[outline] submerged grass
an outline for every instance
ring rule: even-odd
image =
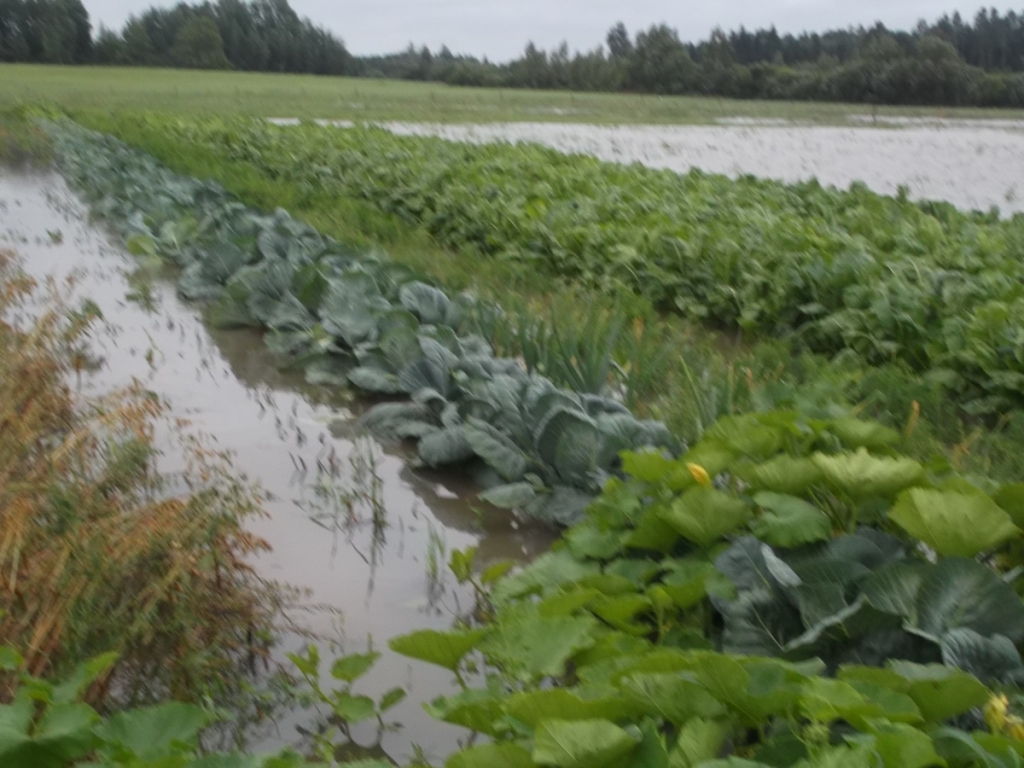
[[[182,472],[166,477],[156,471],[156,427],[166,417],[165,405],[138,385],[100,397],[81,395],[75,383],[88,361],[88,337],[100,320],[94,307],[72,308],[68,298],[72,285],[48,284],[43,292],[19,271],[15,254],[0,251],[0,642],[22,650],[29,673],[40,676],[62,675],[81,660],[112,651],[119,661],[92,692],[92,701],[104,707],[174,699],[227,703],[243,696],[264,660],[280,621],[285,592],[255,575],[247,559],[267,546],[244,529],[243,520],[261,513],[261,494],[238,478],[227,459],[176,423],[167,424],[185,463]]]

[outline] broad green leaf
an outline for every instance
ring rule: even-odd
[[[725,535],[735,530],[750,519],[753,513],[749,505],[722,492],[711,488],[697,487],[686,492],[669,507],[661,511],[662,518],[674,528],[685,538],[703,547],[707,547]]]
[[[802,686],[800,694],[800,706],[805,715],[812,721],[830,723],[839,720],[856,720],[879,714],[881,708],[869,701],[851,685],[839,680],[820,678],[812,678]]]
[[[520,481],[526,472],[528,464],[527,458],[515,443],[511,439],[494,427],[478,419],[469,418],[465,428],[466,438],[477,455],[509,482]]]
[[[510,571],[517,563],[512,560],[504,560],[493,564],[484,569],[479,579],[483,585],[490,585],[496,583]]]
[[[728,720],[717,720],[698,718],[692,718],[681,729],[675,746],[670,755],[669,768],[693,768],[714,760],[720,753],[731,728]]]
[[[1013,523],[1009,515],[987,497],[979,494],[966,494],[920,488],[914,488],[901,493],[888,518],[941,554],[971,557],[1020,535],[1021,531]]]
[[[0,670],[9,671],[13,671],[19,669],[24,663],[24,659],[15,649],[8,645],[0,646]]]
[[[896,723],[885,725],[874,733],[874,748],[882,759],[886,768],[928,768],[934,766],[945,766],[946,762],[936,752],[931,738],[920,730],[905,724]]]
[[[534,768],[534,763],[529,751],[517,745],[504,743],[506,744],[489,744],[470,748],[456,753],[449,758],[445,764],[445,768]]]
[[[622,631],[638,634],[647,634],[651,629],[645,624],[636,624],[633,620],[638,614],[649,611],[653,605],[647,596],[638,594],[624,594],[619,596],[598,598],[591,602],[589,608],[591,612],[612,626]]]
[[[10,728],[13,723],[0,716],[0,764],[14,768],[63,768],[74,763],[92,751],[96,744],[93,727],[100,718],[93,709],[85,704],[65,703],[51,706],[38,721],[31,736],[26,733],[27,728]]]
[[[912,562],[894,562],[871,574],[861,585],[861,592],[872,606],[879,610],[906,618],[915,624],[918,602],[918,597],[921,585],[932,566],[927,564]]]
[[[610,560],[621,552],[623,535],[621,531],[613,530],[603,530],[598,526],[589,522],[583,522],[568,530],[563,536],[566,543],[573,555],[582,560],[587,559]]]
[[[771,715],[785,711],[796,705],[800,689],[787,678],[780,665],[768,660],[758,672],[758,686],[753,685],[753,676],[736,657],[726,654],[707,652],[694,653],[690,664],[699,681],[711,695],[739,715],[744,724],[754,727]]]
[[[540,601],[537,605],[538,614],[548,618],[572,615],[597,598],[601,597],[602,593],[598,590],[593,588],[581,588],[577,586],[564,592],[554,594]]]
[[[453,550],[449,560],[448,567],[460,584],[464,584],[472,578],[474,562],[478,551],[478,547],[469,547],[464,551],[456,549]]]
[[[459,632],[442,632],[434,630],[422,630],[391,639],[388,644],[392,650],[402,655],[440,666],[451,671],[455,671],[466,654],[478,646],[488,633],[489,629],[475,629]]]
[[[91,659],[79,665],[69,678],[54,687],[52,698],[53,703],[70,703],[77,700],[93,683],[112,669],[118,658],[118,653],[107,653]]]
[[[911,486],[919,484],[925,478],[922,466],[917,462],[905,457],[875,457],[862,448],[856,452],[832,455],[817,453],[812,458],[827,483],[837,490],[854,498],[863,498],[873,496],[890,497]]]
[[[395,375],[374,367],[364,366],[355,368],[348,373],[348,379],[351,384],[359,389],[370,392],[382,394],[399,394],[403,392],[403,388]]]
[[[968,673],[988,684],[999,684],[1007,681],[1008,676],[1024,670],[1020,654],[1012,642],[1001,634],[987,638],[970,629],[961,628],[952,630],[942,637],[941,645],[943,662],[948,666],[955,667]]]
[[[407,694],[403,688],[396,687],[389,690],[382,695],[378,705],[379,711],[382,713],[388,711],[406,698]]]
[[[231,753],[217,753],[204,756],[196,760],[185,763],[185,758],[181,758],[180,765],[187,765],[187,768],[265,768],[269,762],[267,758],[260,756],[235,752]],[[309,765],[298,757],[295,762],[287,763],[282,760],[275,765],[300,766],[304,768]],[[169,766],[167,761],[160,761],[155,764],[162,768]],[[81,768],[97,768],[88,765]]]
[[[670,674],[634,674],[622,680],[620,686],[626,699],[642,709],[645,714],[662,718],[676,725],[680,726],[693,717],[708,718],[718,718],[727,715],[725,707],[699,684],[693,673],[681,672]]]
[[[156,243],[151,236],[143,234],[137,234],[128,238],[125,243],[127,249],[133,256],[158,256]]]
[[[889,661],[888,669],[910,681],[906,693],[917,705],[925,719],[932,722],[941,722],[985,703],[991,695],[987,688],[974,677],[962,671],[936,664],[922,665],[904,661]]]
[[[375,717],[376,709],[374,701],[366,695],[355,695],[345,691],[336,691],[332,696],[331,704],[335,714],[344,721],[353,725]]]
[[[992,497],[996,504],[1009,514],[1014,524],[1020,528],[1024,528],[1024,483],[1019,483],[1001,486]]]
[[[844,444],[851,448],[865,448],[869,450],[883,450],[892,446],[899,442],[900,436],[898,432],[877,422],[860,420],[855,418],[844,418],[834,420],[828,427]]]
[[[664,507],[657,505],[650,505],[642,512],[635,529],[623,540],[625,545],[636,549],[667,553],[673,549],[680,538],[680,534],[676,530],[664,517]]]
[[[322,325],[329,333],[344,340],[348,347],[353,348],[375,335],[377,328],[377,316],[392,309],[390,304],[378,294],[376,286],[368,275],[348,275],[343,278],[329,281],[329,288],[324,296],[320,310]]]
[[[797,768],[881,768],[872,744],[858,744],[853,746],[845,745],[825,749],[817,755],[813,761],[803,761],[797,764]],[[726,766],[714,766],[714,768],[726,768]],[[700,768],[710,768],[713,764]]]
[[[615,721],[635,718],[642,710],[631,701],[615,695],[605,695],[600,698],[586,699],[569,690],[561,688],[529,691],[513,695],[505,703],[505,711],[511,716],[533,728],[537,727],[541,721],[553,719],[570,720],[584,720],[603,719]]]
[[[793,548],[804,544],[827,539],[831,536],[831,523],[827,515],[815,506],[795,497],[768,492],[761,492],[754,496],[754,502],[765,510],[752,524],[751,529],[758,538],[774,546],[786,548]]]
[[[973,560],[955,557],[945,558],[928,571],[921,585],[918,597],[915,627],[937,641],[949,631],[958,628],[969,628],[986,637],[996,634],[1004,635],[1016,644],[1024,639],[1024,603],[1008,584],[989,568]]]
[[[461,726],[473,731],[493,735],[495,722],[504,715],[503,700],[490,691],[478,689],[468,689],[452,696],[439,697],[423,707],[431,717],[441,721]]]
[[[528,681],[540,676],[556,676],[564,674],[566,661],[576,652],[589,647],[593,644],[591,633],[598,624],[594,619],[587,617],[566,617],[548,618],[536,616],[498,623],[493,633],[481,642],[479,647],[492,663],[500,665],[510,674],[520,679]]]
[[[427,466],[438,467],[466,462],[473,458],[475,454],[466,437],[464,428],[462,426],[446,428],[426,436],[419,442],[417,451],[419,457]]]
[[[404,307],[418,317],[422,323],[435,325],[445,323],[449,307],[451,302],[445,293],[439,289],[420,282],[411,282],[402,286],[399,292],[399,300]]]
[[[900,624],[899,618],[874,609],[861,594],[852,604],[833,615],[821,619],[804,633],[788,643],[785,650],[792,658],[807,657],[812,649],[816,650],[824,644],[825,648],[834,643],[846,643],[857,640],[877,631],[895,631]]]
[[[638,749],[633,754],[628,768],[669,768],[669,758],[664,736],[660,733],[656,724],[651,721],[644,721],[640,726],[642,740]]]
[[[688,609],[703,600],[708,595],[708,583],[721,578],[721,574],[712,564],[705,561],[687,558],[673,562],[669,569],[660,586],[671,598],[679,608]]]
[[[532,757],[536,764],[562,768],[602,768],[613,764],[631,754],[638,746],[638,741],[610,721],[599,719],[580,721],[555,720],[543,721],[536,730]]]
[[[805,630],[799,611],[779,593],[763,588],[740,593],[737,600],[722,607],[724,619],[722,646],[727,653],[734,654],[777,656],[785,653],[790,643],[802,636]]]
[[[755,413],[721,418],[705,432],[702,441],[720,442],[736,453],[754,458],[767,458],[778,452],[782,444],[783,431],[777,427],[763,424]]]
[[[623,471],[631,477],[650,483],[656,483],[661,481],[671,473],[678,469],[679,463],[675,459],[666,458],[661,452],[650,450],[635,452],[626,451],[622,453]]]
[[[501,580],[494,588],[492,598],[499,604],[511,599],[535,592],[547,592],[600,573],[600,567],[597,563],[577,561],[568,549],[546,553],[518,572]]]
[[[567,527],[577,524],[583,519],[585,510],[589,507],[594,498],[592,494],[583,491],[576,487],[556,483],[547,493],[540,493],[534,501],[527,505],[524,511],[530,516],[537,520],[551,524]]]
[[[495,487],[479,494],[479,498],[497,507],[504,509],[522,508],[537,498],[537,494],[533,485],[528,482],[518,482]]]
[[[736,459],[736,452],[720,441],[704,439],[684,454],[677,464],[676,469],[666,478],[665,483],[670,490],[677,492],[690,488],[696,484],[696,480],[689,468],[691,464],[698,466],[704,470],[709,478],[713,479],[727,469]]]
[[[869,702],[877,708],[878,715],[891,722],[901,722],[915,724],[924,721],[920,710],[909,696],[868,680],[849,679],[845,681]]]
[[[124,711],[113,715],[95,728],[97,735],[105,741],[117,744],[143,760],[154,760],[163,756],[174,746],[181,745],[191,748],[197,745],[199,732],[209,724],[209,715],[198,707],[176,702],[172,702],[155,706]]]
[[[779,455],[764,463],[755,465],[747,464],[736,466],[735,471],[739,477],[756,489],[787,495],[798,496],[804,494],[811,487],[822,482],[825,476],[810,457],[794,457],[786,455]]]
[[[331,674],[336,679],[351,683],[361,677],[369,671],[380,657],[380,653],[376,652],[362,654],[352,654],[337,659],[332,666]]]
[[[659,563],[646,559],[632,559],[619,557],[607,564],[604,572],[609,575],[620,576],[631,582],[639,588],[645,586],[657,575],[662,572],[663,568]]]

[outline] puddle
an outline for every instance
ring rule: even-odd
[[[173,415],[190,419],[195,429],[216,439],[219,448],[233,451],[235,467],[272,494],[267,517],[249,526],[274,548],[255,565],[268,578],[309,590],[308,605],[325,607],[300,615],[309,629],[328,636],[342,630],[347,652],[364,652],[368,637],[383,655],[376,668],[356,688],[374,697],[395,686],[406,687],[410,697],[387,714],[404,727],[386,735],[375,753],[406,762],[417,744],[431,758],[444,758],[467,732],[432,720],[422,710],[421,703],[453,690],[450,674],[394,655],[385,646],[390,637],[420,628],[449,628],[454,615],[471,607],[470,594],[457,588],[450,576],[439,586],[427,578],[431,540],[448,551],[476,545],[483,564],[509,558],[528,560],[545,550],[553,537],[547,529],[519,528],[502,513],[474,513],[473,488],[460,476],[412,471],[398,448],[385,448],[356,431],[353,414],[360,406],[343,395],[306,384],[301,376],[276,369],[257,332],[208,330],[197,308],[179,300],[169,279],[154,280],[149,310],[125,298],[133,290],[127,276],[137,265],[102,229],[88,224],[84,208],[56,174],[18,174],[0,169],[0,246],[17,251],[32,276],[80,274],[78,294],[96,301],[112,330],[96,337],[95,350],[105,361],[87,386],[102,392],[138,379],[172,403]],[[252,748],[267,751],[296,741],[296,725],[309,725],[302,714],[283,717],[277,728],[253,739]],[[280,657],[306,643],[298,636],[287,636],[275,653]],[[356,727],[354,734],[363,745],[375,742],[376,727]]]
[[[855,180],[882,194],[895,194],[903,184],[913,199],[945,200],[960,208],[987,210],[995,205],[1006,215],[1024,211],[1024,191],[1019,172],[1024,166],[1024,122],[1011,120],[931,121],[915,118],[892,119],[890,128],[808,126],[740,123],[712,126],[606,126],[554,123],[450,124],[385,123],[381,126],[401,135],[437,136],[448,140],[481,143],[501,141],[539,143],[566,153],[580,153],[617,163],[641,163],[649,167],[685,172],[693,168],[734,177],[747,174],[789,182],[817,179],[824,185],[847,189]],[[349,128],[350,123],[320,122]],[[274,121],[285,126],[293,122],[283,119]]]

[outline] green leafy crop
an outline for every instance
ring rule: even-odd
[[[846,191],[824,188],[815,181],[791,185],[748,177],[733,180],[695,170],[686,174],[613,164],[526,144],[475,145],[422,137],[401,137],[377,128],[341,129],[310,124],[282,129],[256,119],[179,119],[138,116],[149,131],[251,166],[270,178],[286,180],[323,194],[354,198],[427,229],[439,242],[613,293],[626,289],[647,298],[658,308],[721,327],[792,338],[814,351],[855,357],[871,364],[900,361],[940,382],[973,414],[989,414],[1020,405],[1024,396],[1024,305],[1020,294],[1024,217],[1001,221],[992,213],[964,213],[945,203],[913,203],[902,197],[884,197],[856,184]]]
[[[125,236],[129,250],[141,256],[161,258],[182,268],[177,290],[186,298],[210,303],[210,318],[219,325],[267,328],[266,343],[288,363],[303,367],[310,383],[354,387],[372,396],[390,398],[365,414],[364,425],[385,438],[416,441],[420,463],[432,467],[475,463],[486,490],[482,498],[502,507],[523,509],[529,516],[562,524],[573,523],[607,477],[619,471],[619,452],[645,447],[675,449],[677,444],[662,424],[633,417],[609,388],[611,381],[607,363],[586,375],[581,366],[565,365],[566,378],[597,392],[563,390],[532,367],[517,360],[495,357],[489,342],[473,332],[473,316],[496,313],[467,294],[454,297],[378,253],[350,248],[322,236],[281,209],[267,215],[240,204],[216,185],[176,176],[148,157],[114,140],[64,122],[44,124],[55,142],[64,174],[87,195],[94,210]]]

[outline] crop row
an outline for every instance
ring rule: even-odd
[[[448,633],[425,630],[391,640],[393,650],[454,671],[460,683],[472,668],[495,670],[483,684],[434,701],[428,709],[437,718],[484,733],[497,743],[454,757],[449,766],[532,765],[779,767],[1019,766],[1024,724],[1019,717],[1024,609],[1017,583],[1024,486],[972,482],[935,461],[927,466],[899,454],[900,434],[878,424],[851,418],[813,420],[786,410],[721,419],[679,460],[653,452],[624,455],[625,480],[611,480],[580,523],[563,533],[562,546],[488,587],[489,573],[473,574],[473,552],[454,554],[451,569],[480,590],[486,619]]]
[[[696,171],[685,174],[605,163],[580,155],[566,155],[534,145],[467,145],[430,138],[396,136],[378,128],[335,129],[309,125],[281,128],[256,120],[163,120],[141,117],[149,130],[254,166],[270,177],[294,182],[323,193],[357,198],[426,228],[441,242],[613,292],[625,288],[649,298],[657,307],[713,324],[794,339],[805,348],[832,355],[851,353],[870,365],[902,360],[919,372],[930,372],[973,413],[1001,412],[1024,398],[1024,216],[1002,221],[993,213],[964,213],[945,203],[913,203],[902,197],[879,196],[859,184],[844,192],[811,182],[791,185],[745,177],[735,180]]]
[[[454,297],[376,252],[351,248],[325,237],[280,209],[269,215],[244,206],[217,185],[174,175],[152,158],[113,139],[66,123],[47,123],[67,179],[86,194],[93,210],[124,236],[131,251],[179,266],[178,292],[187,299],[210,303],[210,319],[223,327],[267,328],[266,344],[289,363],[302,366],[309,382],[331,386],[353,386],[384,401],[365,414],[364,425],[387,438],[417,440],[419,460],[431,467],[475,463],[488,501],[505,508],[519,508],[540,519],[566,524],[575,519],[619,463],[619,452],[646,446],[671,448],[676,442],[661,423],[636,419],[618,400],[597,392],[570,392],[516,360],[495,357],[489,342],[472,332],[476,317],[501,313],[466,294]]]

